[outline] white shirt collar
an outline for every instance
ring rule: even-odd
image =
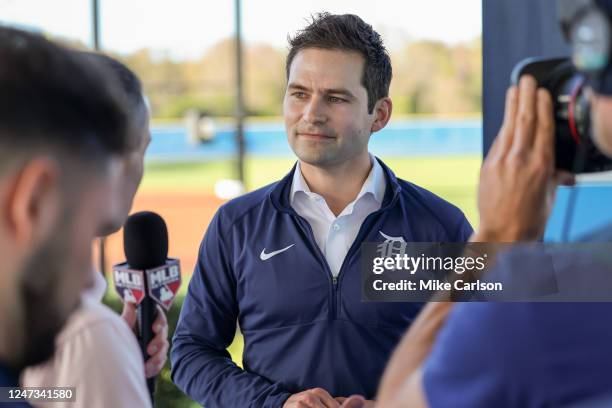
[[[370,160],[372,164],[372,168],[369,173],[359,193],[354,201],[355,202],[369,193],[378,204],[382,204],[386,187],[386,182],[384,172],[378,160],[370,153]],[[312,192],[303,177],[300,167],[300,162],[298,161],[293,177],[290,195],[290,201],[292,205],[295,199],[296,193],[301,192],[310,197],[320,197],[320,195]]]
[[[103,298],[108,286],[107,282],[103,274],[92,267],[93,279],[92,286],[88,287],[83,291],[82,296],[93,300],[99,303]]]

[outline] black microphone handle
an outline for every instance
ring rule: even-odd
[[[137,312],[138,319],[139,341],[145,364],[149,357],[150,357],[147,352],[147,346],[155,336],[155,334],[152,329],[153,324],[157,316],[157,312],[156,303],[150,296],[146,295],[138,307]],[[147,384],[151,398],[152,403],[154,402],[153,395],[154,395],[155,387],[156,377],[147,378]]]

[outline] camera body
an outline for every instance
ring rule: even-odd
[[[528,74],[535,78],[539,86],[546,88],[552,96],[556,129],[555,148],[556,164],[557,168],[577,173],[588,173],[612,170],[612,160],[601,153],[593,142],[588,88],[601,95],[612,96],[612,0],[557,0],[558,21],[565,38],[572,47],[572,58],[528,58],[518,63],[512,71],[511,82],[516,85],[521,76]]]
[[[601,153],[593,142],[590,115],[590,105],[586,90],[587,82],[586,76],[578,71],[569,58],[528,58],[518,63],[513,70],[511,76],[512,83],[516,85],[522,75],[531,75],[536,79],[538,86],[546,88],[552,96],[556,135],[555,140],[555,163],[557,168],[575,173],[588,173],[612,170],[612,160]]]

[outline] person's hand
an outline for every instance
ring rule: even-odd
[[[147,353],[150,356],[145,363],[145,374],[147,378],[155,377],[160,373],[167,359],[167,355],[169,344],[167,337],[168,335],[168,323],[165,314],[159,305],[157,305],[157,316],[152,328],[155,335],[147,346]],[[123,306],[122,317],[131,329],[135,329],[137,317],[135,304],[130,302],[124,302]]]
[[[541,237],[554,200],[556,188],[559,184],[573,184],[573,176],[566,172],[555,171],[554,138],[555,129],[551,96],[545,89],[538,89],[535,79],[530,76],[522,76],[518,87],[512,87],[507,91],[504,122],[494,143],[482,166],[478,196],[478,204],[480,215],[480,227],[472,238],[473,241],[498,242],[531,241]]]
[[[341,404],[341,408],[375,408],[375,401],[369,400],[365,400],[362,396],[354,395],[347,398],[343,397],[336,397],[336,400]]]
[[[325,390],[321,388],[314,388],[290,396],[283,405],[283,408],[339,408],[340,404]]]

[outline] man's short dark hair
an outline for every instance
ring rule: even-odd
[[[91,52],[82,52],[83,57],[91,61],[96,64],[100,64],[103,69],[107,69],[117,79],[119,94],[123,98],[129,114],[129,119],[134,124],[136,132],[132,132],[133,136],[128,142],[130,152],[141,146],[142,138],[142,133],[138,131],[145,125],[148,114],[148,109],[145,100],[141,81],[135,73],[125,65],[116,59],[104,54]]]
[[[75,52],[53,43],[38,35],[11,28],[0,26],[0,148],[2,160],[32,152],[49,150],[74,157],[82,164],[94,164],[103,162],[111,155],[125,153],[130,129],[127,111],[118,93],[116,81],[111,78],[106,71],[82,58]]]
[[[364,71],[362,77],[362,84],[368,92],[368,112],[372,113],[375,103],[380,99],[388,96],[392,73],[390,58],[383,44],[381,36],[359,17],[351,14],[337,15],[324,12],[316,15],[308,26],[298,32],[296,36],[289,39],[290,50],[286,62],[286,74],[288,79],[292,61],[299,51],[308,48],[333,49],[358,52],[364,57]]]

